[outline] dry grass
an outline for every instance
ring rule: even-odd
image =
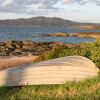
[[[80,37],[87,38],[91,38],[100,39],[100,32],[95,33],[91,32],[92,33],[80,33],[70,34],[70,36]]]
[[[70,36],[68,34],[64,33],[50,33],[52,34],[48,34],[48,36],[57,36],[60,37],[58,36],[63,37]]]
[[[38,56],[25,56],[21,57],[17,57],[5,58],[1,58],[0,61],[0,70],[2,70],[8,68],[18,66],[24,64],[32,63]]]

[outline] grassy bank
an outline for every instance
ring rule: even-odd
[[[60,85],[49,85],[31,86],[13,87],[0,87],[0,100],[100,100],[100,74],[99,72],[99,76],[91,79],[86,80],[79,82],[68,82],[64,84]],[[100,68],[100,41],[96,41],[95,43],[88,43],[82,44],[79,46],[73,46],[65,47],[67,46],[62,46],[55,48],[49,52],[46,53],[40,56],[40,58],[36,61],[41,61],[45,60],[52,59],[60,57],[76,55],[79,55],[84,56],[90,59]]]

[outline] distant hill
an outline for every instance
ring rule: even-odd
[[[23,18],[11,20],[0,20],[0,26],[64,26],[75,25],[79,24],[77,22],[69,21],[70,20],[65,20],[61,18],[53,17],[52,18],[48,17],[31,17],[33,18],[29,18],[25,19]]]
[[[69,20],[61,19],[63,18],[51,17],[31,17],[33,18],[29,18],[25,19],[23,18],[11,20],[0,20],[0,26],[63,26],[65,27],[70,26],[74,26],[84,25],[88,24],[86,25],[91,25],[91,24],[74,22]]]

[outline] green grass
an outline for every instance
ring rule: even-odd
[[[38,60],[38,61],[42,61],[56,58],[61,57],[69,56],[78,55],[86,57],[93,61],[100,69],[100,40],[95,41],[97,42],[92,43],[88,43],[80,44],[79,48],[78,46],[72,46],[74,47],[70,46],[72,47],[65,46],[61,46],[57,48],[55,48],[51,51],[45,54],[41,55],[39,59]]]
[[[100,76],[97,77],[78,82],[68,82],[64,84],[60,85],[42,85],[30,86],[14,87],[1,87],[0,90],[0,100],[99,100],[100,98]]]
[[[64,84],[58,85],[39,85],[31,86],[13,87],[0,87],[0,100],[100,100],[100,71],[99,74],[97,77],[90,79],[85,80],[78,82],[68,82]],[[60,57],[76,55],[79,55],[84,56],[90,59],[100,68],[100,41],[96,41],[95,43],[88,43],[82,44],[78,47],[70,47],[62,46],[58,48],[56,48],[45,54],[41,55],[38,61],[49,60],[47,59],[52,59]]]

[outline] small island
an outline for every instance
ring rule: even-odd
[[[65,33],[61,32],[63,33],[54,33],[46,34],[42,34],[42,36],[47,36],[60,37],[69,37],[67,36],[73,37],[71,36],[76,37],[87,38],[91,38],[100,39],[100,32],[91,32],[87,33],[87,32],[73,33],[71,34]]]
[[[78,33],[70,34],[70,36],[80,37],[85,38],[91,38],[100,39],[100,32],[96,32],[98,33],[94,32],[96,33],[92,32],[90,33]]]

